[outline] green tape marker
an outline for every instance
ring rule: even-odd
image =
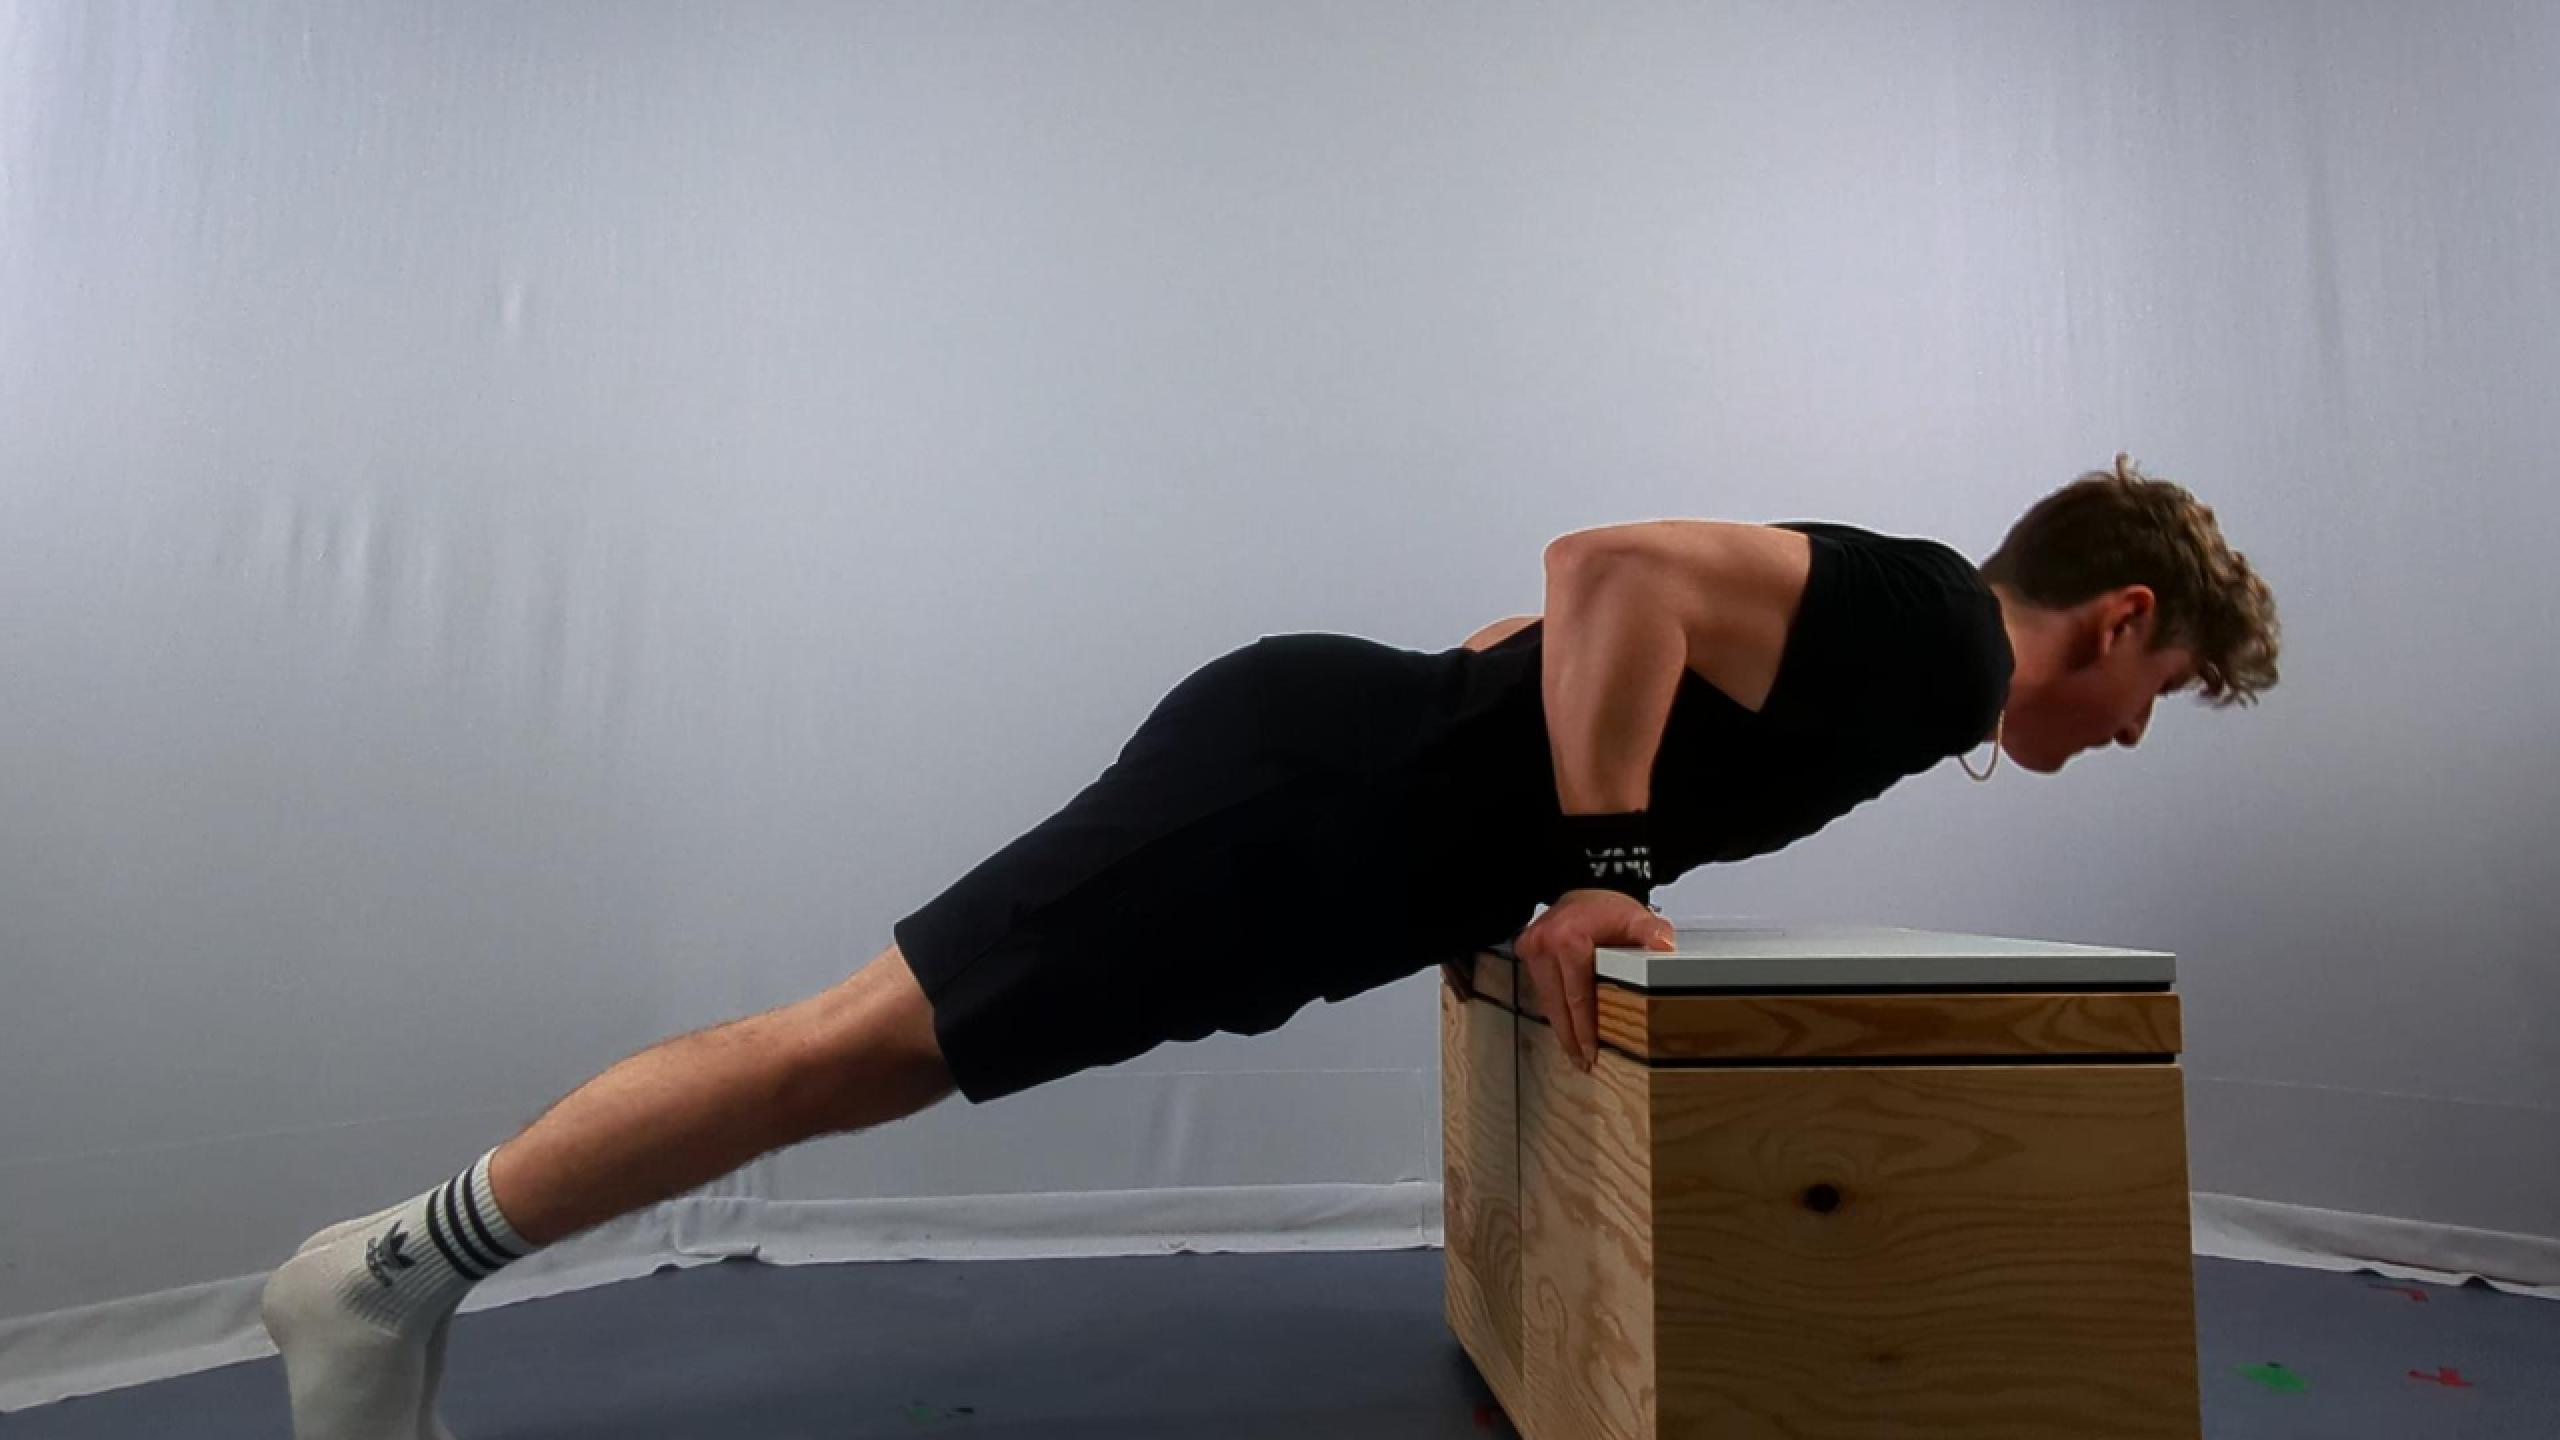
[[[2310,1388],[2308,1380],[2278,1363],[2270,1362],[2264,1365],[2234,1367],[2236,1373],[2281,1393],[2306,1393]]]

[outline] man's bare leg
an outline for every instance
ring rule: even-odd
[[[393,1210],[389,1221],[318,1235],[271,1277],[264,1296],[266,1325],[284,1355],[298,1440],[439,1440],[445,1433],[433,1417],[431,1349],[483,1263],[503,1263],[646,1205],[698,1188],[774,1150],[827,1134],[857,1130],[915,1113],[952,1093],[953,1085],[932,1032],[930,1008],[894,944],[842,984],[792,1005],[671,1039],[618,1063],[565,1098],[455,1181]]]
[[[769,1152],[827,1134],[863,1129],[914,1113],[948,1096],[954,1089],[933,1033],[930,1009],[901,952],[893,945],[847,980],[801,1002],[671,1039],[620,1062],[563,1099],[495,1153],[489,1170],[499,1206],[522,1237],[542,1247],[652,1203],[698,1188]]]

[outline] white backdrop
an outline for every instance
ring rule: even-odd
[[[890,922],[1090,782],[1166,688],[1259,633],[1334,629],[1433,650],[1540,601],[1539,550],[1562,530],[1662,515],[1838,519],[1987,553],[2027,503],[2120,448],[2197,490],[2276,588],[2288,627],[2284,686],[2244,713],[2165,705],[2144,747],[1976,787],[1945,765],[1784,854],[1682,879],[1665,906],[2169,948],[2182,957],[2198,1190],[2553,1242],[2560,1234],[2560,1013],[2553,456],[2560,453],[2560,11],[2542,4],[1093,4],[0,5],[0,1212],[0,1320],[194,1293],[205,1339],[253,1334],[245,1284],[312,1229],[436,1184],[598,1069],[658,1038],[811,994],[885,946]],[[1435,982],[1424,975],[1262,1036],[1175,1047],[1006,1102],[788,1151],[711,1188],[712,1204],[576,1243],[692,1253],[830,1215],[853,1253],[944,1225],[1037,1249],[1238,1239],[1414,1243],[1437,1233]],[[1206,1211],[959,1199],[1132,1191],[1224,1198]],[[915,1201],[785,1212],[754,1201]]]

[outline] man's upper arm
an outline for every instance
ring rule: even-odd
[[[1773,688],[1810,572],[1810,540],[1802,532],[1746,523],[1677,519],[1641,522],[1572,532],[1552,542],[1545,553],[1549,587],[1596,582],[1642,584],[1678,616],[1687,642],[1687,666],[1747,710],[1760,711]]]

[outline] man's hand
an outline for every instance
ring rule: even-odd
[[[1604,945],[1672,950],[1676,945],[1672,923],[1629,895],[1606,889],[1570,889],[1522,931],[1512,945],[1532,985],[1542,1011],[1569,1058],[1586,1072],[1596,1063],[1596,947]]]

